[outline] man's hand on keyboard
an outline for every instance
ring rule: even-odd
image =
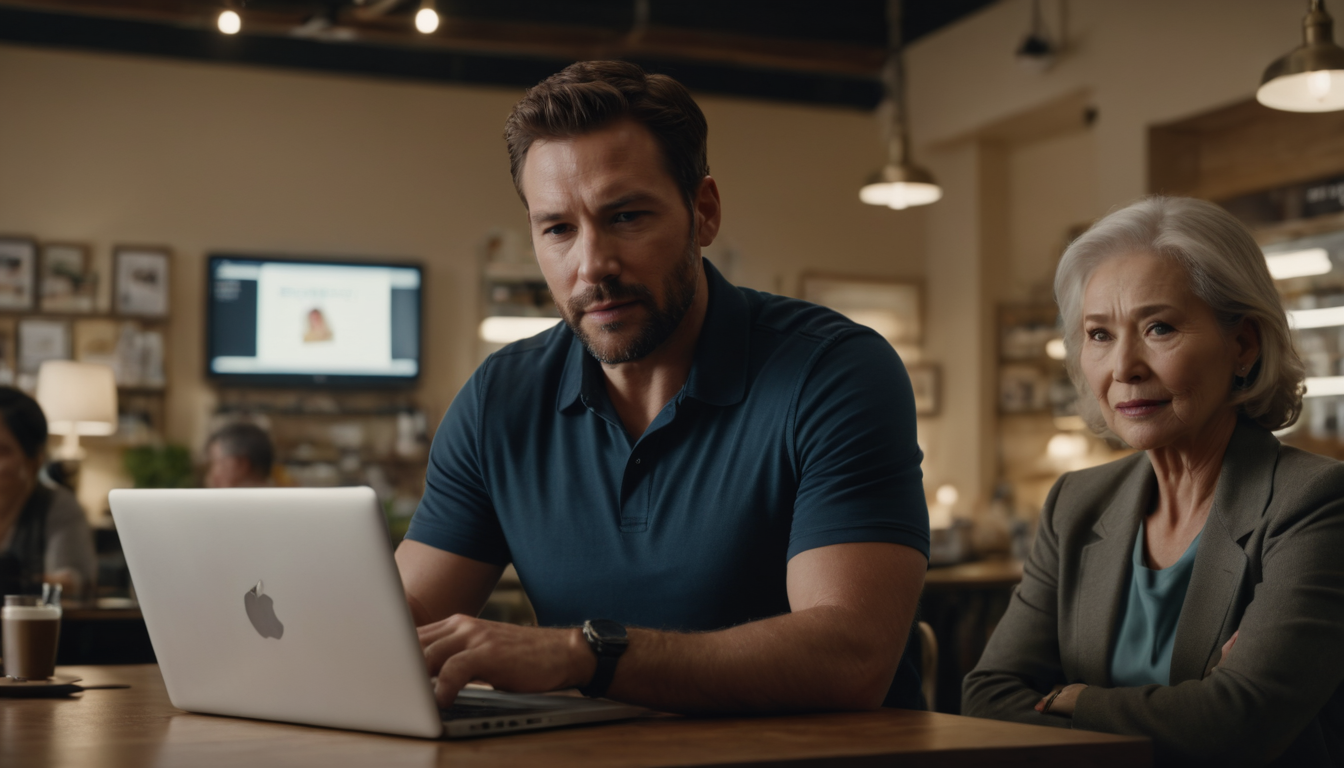
[[[441,621],[419,627],[418,634],[430,674],[436,676],[435,694],[440,707],[451,704],[461,688],[471,681],[483,681],[501,690],[519,692],[542,692],[585,685],[591,679],[596,665],[595,658],[580,630],[528,627],[483,620],[458,613]]]

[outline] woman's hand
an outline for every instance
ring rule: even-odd
[[[1086,684],[1077,683],[1064,686],[1055,686],[1050,693],[1043,697],[1035,706],[1035,710],[1040,713],[1071,717],[1075,709],[1077,698],[1081,691],[1086,688]]]
[[[1222,647],[1219,660],[1214,666],[1209,669],[1209,674],[1219,666],[1227,661],[1239,635],[1239,628]]]

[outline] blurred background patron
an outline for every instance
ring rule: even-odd
[[[206,485],[211,488],[263,487],[273,485],[272,474],[274,451],[271,439],[265,430],[251,423],[235,423],[221,428],[209,438],[206,448],[208,463]]]
[[[45,480],[41,472],[46,455],[48,424],[42,409],[34,399],[19,390],[0,386],[0,587],[5,594],[38,593],[42,582],[60,583],[68,597],[92,592],[96,573],[96,563],[91,532],[83,509],[67,489]]]

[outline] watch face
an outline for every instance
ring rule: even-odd
[[[612,620],[598,619],[587,622],[597,640],[605,644],[624,644],[627,640],[627,633],[624,626]]]

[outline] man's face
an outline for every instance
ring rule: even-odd
[[[717,228],[717,191],[710,227],[698,202],[695,227],[677,184],[665,167],[662,151],[648,129],[632,121],[622,121],[572,139],[536,141],[529,149],[519,182],[528,205],[532,236],[539,263],[564,320],[595,358],[610,365],[640,360],[655,350],[676,330],[701,287],[699,246],[708,244]]]
[[[221,444],[217,441],[209,444],[207,452],[209,462],[205,480],[208,488],[223,488],[250,487],[259,484],[253,474],[251,462],[246,457],[227,455],[222,449]]]

